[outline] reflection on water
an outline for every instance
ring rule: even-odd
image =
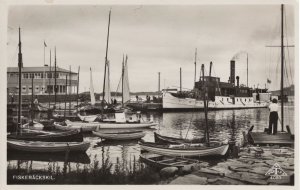
[[[265,108],[260,109],[236,110],[210,111],[208,114],[208,122],[210,129],[210,139],[225,140],[225,139],[234,140],[239,146],[242,142],[243,137],[242,132],[246,130],[253,125],[255,126],[254,130],[261,131],[268,125],[269,110]],[[125,170],[132,167],[134,160],[138,160],[140,153],[140,148],[137,141],[117,142],[101,142],[100,138],[88,133],[83,140],[88,141],[92,144],[84,156],[74,155],[70,155],[68,166],[70,170],[83,169],[86,164],[98,162],[101,165],[105,165],[106,160],[113,164],[112,168],[119,166]],[[158,125],[153,129],[149,129],[145,131],[146,134],[143,140],[153,142],[154,138],[153,132],[156,131],[163,135],[187,138],[199,138],[203,136],[205,125],[204,116],[204,112],[189,112],[181,113],[146,113],[141,116],[145,120],[149,120],[151,116]],[[65,157],[60,155],[52,159],[46,159],[47,156],[34,156],[13,154],[9,153],[8,160],[9,167],[16,166],[25,168],[30,166],[34,169],[47,169],[52,163],[56,164],[63,169],[64,165]],[[290,106],[285,108],[285,123],[290,126],[293,132],[293,122],[294,108]],[[44,117],[40,113],[37,117]],[[281,127],[279,123],[279,129]]]

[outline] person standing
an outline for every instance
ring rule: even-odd
[[[271,104],[269,106],[270,113],[269,120],[269,127],[268,134],[271,134],[272,132],[272,128],[273,130],[273,135],[276,135],[277,134],[277,130],[278,116],[278,108],[277,99],[273,99]]]

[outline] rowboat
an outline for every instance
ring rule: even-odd
[[[80,122],[72,122],[68,120],[64,121],[66,122],[54,122],[54,125],[56,129],[61,130],[74,130],[76,129],[81,131],[82,132],[89,132],[94,131],[96,130],[98,125],[92,123]]]
[[[22,128],[31,129],[39,130],[43,130],[44,129],[44,125],[36,121],[32,121],[27,123],[23,125],[22,124]]]
[[[8,139],[7,142],[8,149],[12,149],[21,151],[34,152],[64,152],[68,151],[73,152],[84,152],[89,148],[90,144],[89,142],[53,142],[33,141],[28,141],[12,139]]]
[[[140,160],[145,163],[149,165],[158,169],[160,169],[166,167],[175,167],[179,168],[199,162],[198,160],[184,158],[178,157],[173,157],[156,154],[150,153],[144,153],[140,155]]]
[[[97,131],[104,129],[139,129],[152,127],[157,125],[157,123],[151,122],[144,122],[142,123],[133,121],[133,122],[128,121],[122,122],[118,122],[111,120],[100,122],[74,122],[67,120],[64,122],[68,125],[67,126],[75,127],[80,129],[80,128],[84,129],[85,128],[89,129],[88,128],[92,129],[90,131],[96,130]]]
[[[220,155],[222,156],[226,154],[229,147],[229,145],[227,144],[215,143],[211,142],[209,147],[208,145],[202,144],[190,144],[170,145],[161,145],[153,143],[148,142],[144,143],[145,142],[140,142],[141,149],[152,153],[164,155],[169,156],[192,157],[196,156],[198,157],[207,156]]]
[[[98,115],[85,115],[85,116],[78,113],[77,115],[80,119],[81,120],[87,122],[91,122],[96,121],[94,120],[100,116]]]
[[[175,144],[192,143],[202,143],[206,140],[204,138],[196,139],[187,139],[177,138],[173,137],[163,136],[155,132],[154,133],[155,142],[161,144]]]
[[[28,132],[16,133],[12,133],[8,135],[7,136],[8,139],[14,139],[32,141],[36,141],[55,142],[82,142],[83,140],[83,135],[78,131],[80,130],[70,130],[72,131],[68,131],[50,132],[42,132],[44,133],[36,132]]]
[[[103,139],[110,140],[128,140],[139,139],[145,136],[145,133],[141,131],[130,131],[128,132],[114,132],[110,133],[106,132],[93,132],[93,134]]]

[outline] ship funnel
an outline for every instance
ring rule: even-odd
[[[237,83],[237,87],[239,87],[239,76],[236,77]]]
[[[236,61],[232,60],[230,62],[230,83],[234,85],[235,85],[235,62]]]

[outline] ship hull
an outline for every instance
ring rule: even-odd
[[[251,97],[235,97],[234,100],[234,104],[232,99],[233,98],[231,98],[224,96],[216,96],[214,101],[209,101],[208,104],[208,109],[211,110],[216,110],[237,109],[245,109],[262,108],[266,108],[269,104],[268,102],[264,101],[256,101]],[[204,110],[204,104],[203,100],[198,100],[191,98],[179,98],[174,96],[170,93],[167,92],[163,94],[163,110],[166,111],[186,111],[191,110],[189,111],[198,110]]]

